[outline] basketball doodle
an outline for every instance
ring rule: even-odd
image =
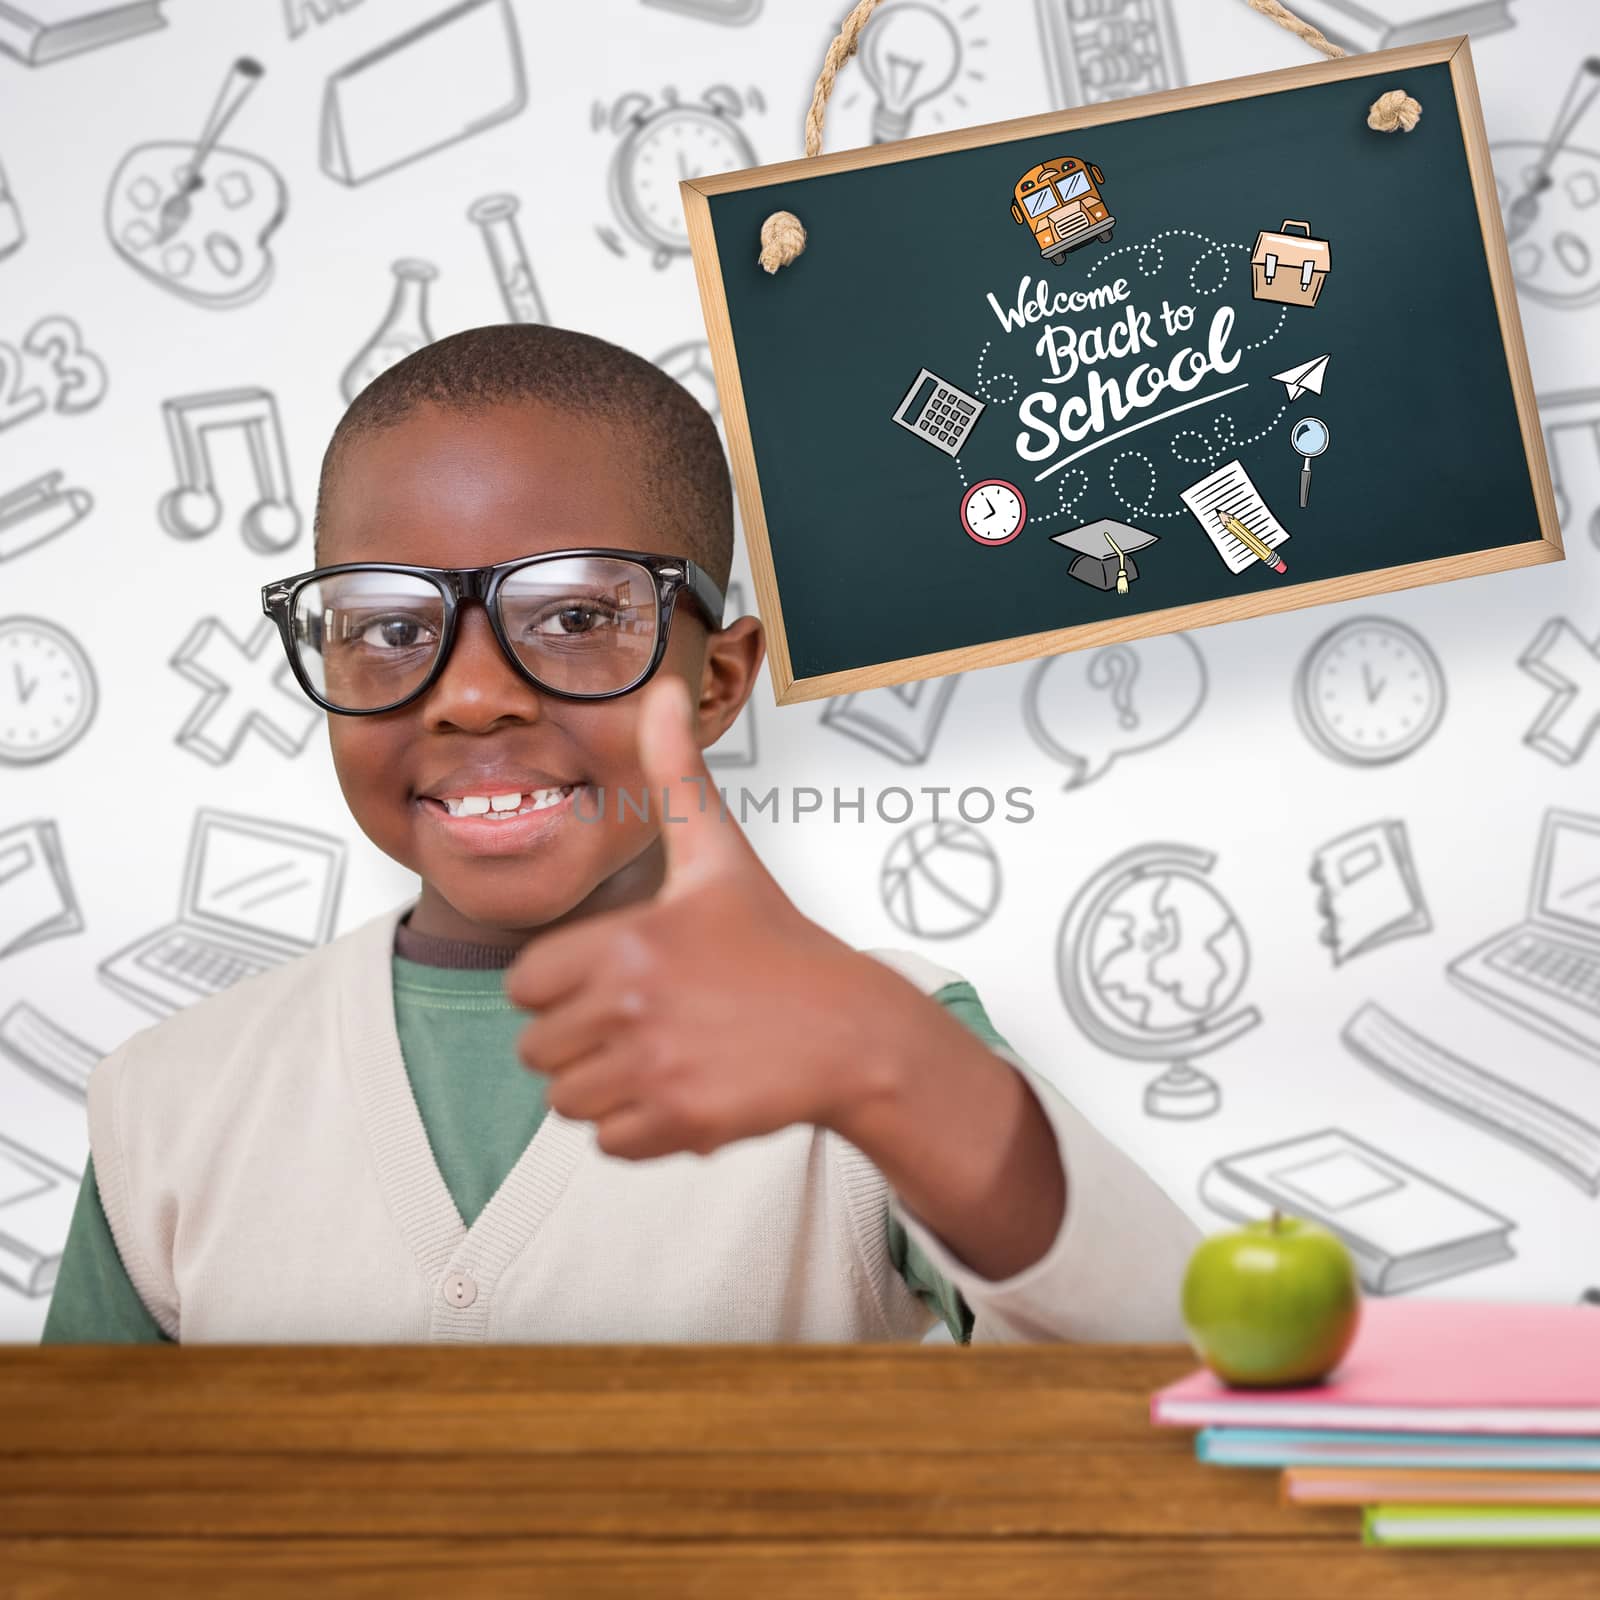
[[[1001,872],[997,855],[983,835],[967,823],[946,820],[917,822],[905,830],[892,844],[883,863],[880,888],[884,909],[899,927],[915,937],[941,939],[972,933],[989,919],[998,904],[1001,890]]]

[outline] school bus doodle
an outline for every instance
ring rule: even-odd
[[[1068,253],[1093,241],[1110,242],[1115,222],[1100,191],[1105,176],[1098,166],[1076,158],[1062,157],[1030,168],[1015,185],[1011,211],[1016,224],[1031,227],[1041,255],[1058,266]]]

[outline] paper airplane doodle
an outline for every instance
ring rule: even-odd
[[[1311,361],[1272,375],[1273,379],[1285,383],[1288,400],[1293,401],[1307,392],[1321,395],[1330,355],[1324,354]]]

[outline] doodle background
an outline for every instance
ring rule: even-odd
[[[153,1017],[102,979],[99,965],[175,916],[200,811],[302,830],[337,862],[334,934],[411,894],[416,882],[360,836],[336,786],[320,719],[271,678],[282,657],[274,638],[251,670],[261,583],[310,565],[310,518],[320,454],[343,405],[340,376],[385,318],[398,260],[432,263],[426,312],[433,337],[506,317],[472,203],[509,192],[547,315],[660,359],[704,338],[690,261],[631,234],[612,194],[613,108],[626,96],[722,101],[761,163],[798,156],[817,65],[844,7],[824,0],[770,0],[734,27],[729,6],[613,0],[562,9],[515,3],[526,103],[486,129],[352,184],[320,169],[318,123],[328,75],[446,9],[438,0],[353,5],[166,0],[166,27],[35,67],[0,53],[0,159],[24,236],[0,261],[0,340],[16,348],[43,318],[69,317],[108,375],[104,398],[76,413],[51,407],[0,428],[0,496],[53,471],[94,502],[63,534],[0,554],[0,623],[35,617],[66,631],[92,662],[97,703],[82,736],[47,761],[0,760],[0,848],[53,833],[60,860],[0,881],[0,1152],[29,1161],[0,1180],[0,1338],[35,1340],[49,1300],[16,1263],[60,1245],[38,1236],[38,1189],[54,1180],[75,1195],[87,1151],[84,1105],[39,1039],[40,1017],[99,1056]],[[1572,1301],[1600,1276],[1596,1198],[1524,1150],[1389,1083],[1340,1042],[1346,1023],[1371,1001],[1450,1052],[1600,1126],[1600,1063],[1480,1003],[1447,978],[1450,962],[1524,916],[1541,822],[1551,808],[1600,813],[1590,716],[1600,716],[1600,552],[1589,532],[1600,501],[1600,308],[1522,297],[1523,328],[1548,427],[1560,427],[1567,562],[1203,630],[1189,644],[973,672],[929,696],[923,737],[900,749],[864,738],[837,706],[773,706],[767,678],[719,757],[729,787],[866,791],[865,813],[749,821],[751,839],[801,909],[858,946],[907,945],[971,978],[1001,1032],[1142,1162],[1204,1228],[1227,1225],[1198,1192],[1215,1161],[1335,1127],[1514,1221],[1513,1257],[1415,1290],[1445,1296]],[[1057,936],[1077,891],[1122,852],[1166,841],[1215,855],[1208,881],[1235,915],[1249,958],[1234,1006],[1255,1006],[1261,1020],[1197,1063],[1220,1087],[1220,1108],[1191,1121],[1147,1115],[1142,1095],[1162,1065],[1097,1046],[1072,1020],[1057,977]],[[135,273],[108,243],[104,214],[110,178],[133,146],[196,139],[232,63],[246,54],[266,68],[220,142],[268,163],[289,195],[266,291],[228,310],[195,305]],[[1438,730],[1399,760],[1380,765],[1333,759],[1301,730],[1294,684],[1306,652],[1336,624],[1368,614],[1404,623],[1428,641],[1448,687]],[[927,2],[955,31],[960,63],[946,90],[909,109],[911,134],[1051,110],[1062,84],[1120,82],[1065,58],[1052,4]],[[252,549],[239,524],[259,493],[242,431],[211,437],[223,516],[214,532],[182,540],[164,530],[157,507],[178,486],[163,404],[199,394],[255,388],[274,397],[301,531],[286,548]],[[1553,106],[1600,38],[1585,0],[1520,1],[1512,25],[1474,41],[1490,142],[1542,142]],[[1334,965],[1308,867],[1327,843],[1386,819],[1404,823],[1428,926]],[[1234,0],[1183,0],[1165,69],[1189,83],[1305,63],[1307,48]],[[903,839],[933,812],[925,794],[907,824],[878,820],[873,796],[889,786],[960,789],[1030,787],[1033,819],[979,825],[980,844],[937,828]],[[1532,735],[1557,691],[1518,661],[1557,618],[1582,646],[1557,659],[1590,663],[1565,744]],[[865,144],[885,115],[857,62],[848,64],[828,110],[826,148]],[[1396,349],[1391,372],[1369,375],[1375,405],[1428,403],[1428,380]],[[376,147],[406,136],[406,105],[365,103]],[[55,925],[30,907],[52,877],[67,913]],[[907,893],[918,859],[950,892]],[[47,356],[26,356],[26,378],[54,392]],[[1600,110],[1570,143],[1600,147]],[[734,577],[751,594],[742,530]],[[1317,473],[1360,470],[1329,452]],[[960,859],[942,881],[940,848]]]

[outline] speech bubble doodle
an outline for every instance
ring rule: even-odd
[[[1178,633],[1049,658],[1031,674],[1024,696],[1024,715],[1029,732],[1040,748],[1067,768],[1066,790],[1097,780],[1120,757],[1157,746],[1176,736],[1195,718],[1206,696],[1207,676],[1202,654],[1187,635]]]

